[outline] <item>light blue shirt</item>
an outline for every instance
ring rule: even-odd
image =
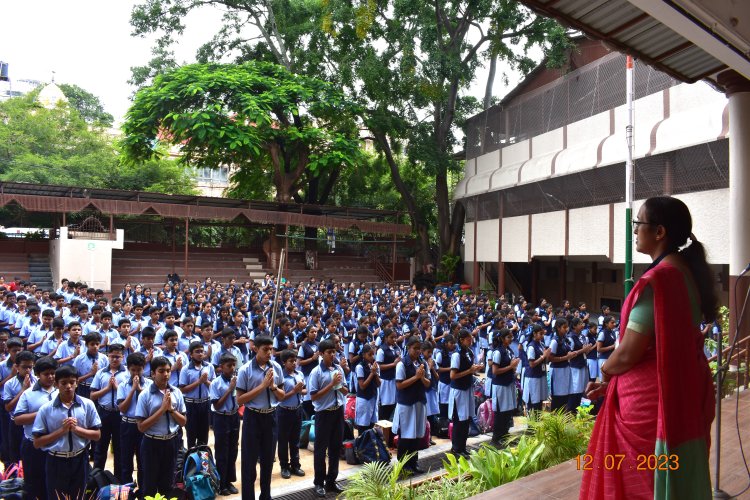
[[[178,350],[182,352],[187,352],[191,343],[194,342],[201,342],[202,344],[202,339],[198,336],[194,334],[190,337],[186,337],[184,334],[180,334],[178,338]]]
[[[165,357],[169,360],[172,367],[172,370],[170,375],[169,384],[175,386],[175,387],[179,385],[179,371],[176,370],[174,366],[178,358],[182,358],[182,367],[184,367],[190,362],[186,354],[178,351],[174,353],[168,353],[165,349],[160,355]]]
[[[142,393],[149,390],[152,381],[144,376],[141,376],[141,389],[134,394],[129,407],[124,413],[121,412],[122,416],[131,418],[135,418],[138,400],[141,392]],[[123,402],[131,391],[133,386],[132,381],[132,377],[128,376],[125,382],[118,385],[116,397],[118,406]]]
[[[96,360],[99,370],[107,368],[109,365],[108,357],[101,353],[97,353],[96,357],[91,357],[88,352],[84,352],[76,357],[72,362],[73,367],[77,370],[79,376],[82,376],[90,372],[93,364]],[[81,383],[81,385],[91,385],[94,377],[92,377]]]
[[[101,390],[108,385],[110,379],[113,373],[108,366],[98,371],[94,377],[91,386],[92,392]],[[117,388],[113,388],[98,399],[98,404],[105,409],[111,411],[117,410],[116,401],[117,403]],[[128,381],[130,377],[129,372],[121,365],[119,370],[114,373],[116,382],[118,386]]]
[[[139,352],[143,354],[146,359],[146,365],[144,366],[144,370],[143,375],[148,378],[151,374],[150,361],[148,358],[148,350],[141,345]],[[157,347],[153,347],[153,354],[152,359],[163,355],[162,350]]]
[[[53,400],[43,404],[37,413],[32,430],[34,437],[47,435],[62,427],[63,420],[69,417],[75,417],[79,427],[90,429],[97,429],[101,427],[101,421],[93,402],[76,394],[69,408],[63,405],[58,394]],[[43,447],[44,451],[67,452],[76,452],[86,447],[90,441],[70,431],[55,441]]]
[[[290,392],[298,382],[304,382],[304,377],[302,373],[296,370],[291,374],[284,370],[284,381],[283,388],[285,393]],[[286,408],[294,408],[299,406],[302,401],[303,395],[299,393],[292,395],[283,401],[279,402],[279,405]]]
[[[35,343],[40,341],[44,337],[46,333],[50,333],[51,330],[43,330],[40,338],[37,334],[41,329],[43,324],[40,318],[37,323],[32,324],[30,318],[26,318],[23,322],[23,324],[20,328],[19,337],[28,339],[27,342]]]
[[[132,336],[130,338],[131,345],[131,349],[123,348],[123,354],[125,360],[131,354],[140,351],[141,346],[139,341],[136,337]],[[110,338],[109,343],[111,345],[121,345],[125,346],[128,339],[127,337],[123,338],[118,332],[116,338]]]
[[[11,379],[4,385],[2,394],[2,398],[5,403],[10,402],[18,393],[22,391],[23,385],[23,379],[18,376],[16,376]],[[30,374],[30,379],[32,386],[36,383],[37,379],[33,374]]]
[[[81,354],[85,354],[86,348],[84,343],[82,339],[79,339],[79,344],[73,344],[69,338],[67,341],[61,344],[53,358],[58,360],[69,357],[73,355],[75,351],[77,346],[80,345],[81,349]],[[73,359],[64,363],[60,363],[63,365],[73,365]]]
[[[37,382],[33,387],[25,391],[21,396],[14,412],[14,417],[36,412],[46,403],[53,400],[57,396],[58,392],[54,386],[50,388],[49,392],[43,389]],[[24,434],[27,439],[33,440],[33,422],[23,426],[24,430]]]
[[[148,390],[144,390],[139,396],[136,409],[135,418],[144,420],[157,412],[161,406],[164,398],[164,394],[155,383],[151,383]],[[145,435],[166,436],[177,432],[180,427],[175,420],[169,413],[164,413],[153,426],[146,430]],[[168,387],[173,409],[183,414],[185,413],[185,405],[182,393],[176,388],[170,384]]]
[[[233,355],[236,359],[238,364],[243,364],[244,360],[242,353],[237,346],[233,346],[229,349],[224,349],[223,344],[219,350],[213,350],[211,359],[211,363],[215,366],[218,366],[220,363],[220,359],[223,354],[226,353]]]
[[[182,368],[179,375],[179,386],[181,390],[187,385],[191,384],[198,380],[204,372],[208,374],[208,380],[209,384],[215,377],[214,367],[210,364],[204,361],[199,367],[196,367],[194,362],[191,360],[190,364]],[[203,384],[199,384],[199,386],[188,392],[184,393],[185,397],[197,400],[208,400],[209,396],[209,388]]]
[[[327,386],[331,381],[335,372],[341,373],[341,382],[342,386],[346,386],[346,377],[342,368],[338,365],[334,365],[328,369],[322,362],[314,368],[310,375],[308,383],[308,390],[311,396],[316,394],[320,390]],[[338,390],[331,390],[324,396],[313,401],[314,410],[317,412],[339,405],[344,405],[346,397]]]
[[[259,366],[255,358],[241,367],[238,373],[237,389],[247,393],[261,384],[265,377],[267,370],[273,369],[275,373],[274,380],[274,384],[278,387],[283,386],[284,381],[282,368],[279,364],[272,360],[267,363],[264,369]],[[262,392],[252,400],[246,403],[245,406],[256,409],[266,409],[278,406],[278,401],[274,393],[270,387],[264,392]]]
[[[231,382],[231,377],[226,380],[223,376],[219,376],[212,381],[209,390],[209,397],[212,403],[212,411],[220,413],[231,414],[235,413],[238,409],[238,406],[236,400],[236,390],[233,391],[231,395],[229,395],[222,406],[216,409],[216,404],[221,397],[225,394],[229,387]]]

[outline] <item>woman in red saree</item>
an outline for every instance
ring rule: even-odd
[[[579,499],[711,499],[709,467],[710,426],[714,416],[714,398],[712,378],[703,349],[703,339],[699,327],[701,320],[714,321],[717,304],[712,273],[706,261],[703,247],[692,234],[692,221],[687,205],[674,197],[649,198],[641,208],[635,222],[636,250],[652,256],[653,262],[627,297],[622,312],[619,345],[602,368],[602,383],[590,383],[586,394],[593,399],[605,395],[604,403],[598,415],[586,457],[582,457],[583,475]]]

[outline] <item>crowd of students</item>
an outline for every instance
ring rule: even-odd
[[[241,433],[242,498],[253,499],[259,463],[260,499],[268,499],[276,449],[282,477],[303,476],[297,444],[303,419],[315,415],[314,480],[316,496],[341,489],[336,482],[347,394],[357,394],[354,424],[361,434],[382,419],[391,420],[398,439],[398,456],[419,450],[428,420],[451,419],[453,454],[465,454],[471,419],[477,414],[477,375],[485,373],[484,390],[496,413],[492,441],[500,447],[512,425],[512,416],[522,408],[540,410],[551,394],[551,407],[576,410],[588,381],[597,378],[598,367],[615,347],[616,322],[607,309],[593,322],[584,303],[572,308],[567,300],[556,310],[544,300],[533,306],[520,297],[511,302],[444,290],[427,291],[401,285],[373,287],[317,282],[281,285],[275,322],[271,325],[276,284],[269,275],[262,283],[168,283],[154,296],[148,288],[128,286],[109,301],[100,290],[64,280],[57,292],[41,291],[25,283],[14,293],[0,286],[0,378],[3,403],[0,408],[0,458],[6,466],[23,459],[30,498],[81,498],[90,462],[103,469],[112,443],[115,474],[121,483],[131,482],[137,460],[137,482],[143,496],[171,490],[178,449],[207,443],[210,427],[214,434],[214,451],[222,495],[236,494],[236,464]],[[420,473],[416,453],[405,468]]]

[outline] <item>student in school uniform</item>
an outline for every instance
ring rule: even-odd
[[[137,482],[139,486],[143,484],[143,467],[140,452],[140,447],[143,435],[138,429],[136,417],[137,402],[141,393],[148,390],[151,383],[150,379],[144,377],[145,357],[142,353],[133,353],[126,358],[127,369],[129,376],[126,381],[118,386],[116,398],[121,417],[120,431],[121,467],[120,479],[125,484],[132,482],[134,469],[133,462],[135,458],[138,467]]]
[[[451,355],[449,414],[453,424],[451,453],[458,455],[467,455],[466,444],[468,437],[470,419],[475,416],[476,411],[474,402],[473,387],[473,376],[483,368],[483,364],[475,364],[475,357],[471,348],[473,340],[472,332],[464,328],[459,331],[459,349]]]
[[[123,355],[126,360],[129,355],[140,351],[140,343],[137,338],[136,338],[130,334],[131,328],[130,319],[124,318],[119,321],[117,334],[113,336],[110,336],[108,341],[110,345],[118,344],[123,346]]]
[[[541,325],[535,324],[531,326],[531,332],[532,338],[528,343],[525,351],[528,365],[524,370],[523,401],[526,405],[527,410],[542,411],[542,402],[547,400],[548,395],[547,374],[547,360],[550,355],[550,349],[544,347],[543,341],[544,337],[544,329]]]
[[[395,409],[396,401],[396,384],[395,379],[396,371],[396,367],[401,358],[401,352],[396,343],[397,338],[395,330],[387,327],[384,331],[384,342],[377,351],[376,360],[379,366],[381,383],[380,389],[379,400],[380,407],[379,412],[379,417],[384,419],[391,420]]]
[[[148,389],[143,391],[138,398],[135,417],[138,422],[138,430],[143,433],[140,450],[143,469],[142,495],[154,496],[158,492],[169,492],[173,486],[174,473],[176,465],[176,455],[181,443],[178,431],[186,424],[185,405],[182,394],[175,385],[170,384],[170,374],[172,367],[168,358],[160,355],[151,361],[151,370],[153,382]]]
[[[615,317],[610,316],[604,317],[601,331],[598,333],[596,345],[598,355],[597,358],[599,373],[601,373],[601,367],[607,360],[615,349],[616,343],[616,335],[614,331],[616,323]]]
[[[309,387],[309,377],[313,369],[319,362],[319,358],[320,354],[318,350],[317,335],[318,329],[313,326],[309,326],[304,333],[305,337],[301,342],[297,355],[299,367],[303,375],[306,387]],[[303,397],[303,408],[305,413],[308,418],[314,414],[313,405],[308,390]]]
[[[356,379],[359,386],[356,394],[355,409],[355,423],[360,435],[365,431],[372,428],[378,420],[378,408],[377,403],[378,389],[381,383],[378,364],[374,361],[375,357],[375,351],[371,344],[364,344],[361,349],[359,356],[362,358],[357,362],[356,373]]]
[[[215,368],[219,368],[221,356],[226,353],[230,354],[239,360],[243,360],[244,358],[240,349],[234,345],[235,338],[235,331],[228,327],[223,329],[220,333],[222,343],[220,349],[213,351],[211,361]]]
[[[430,369],[421,358],[422,350],[422,342],[415,334],[406,343],[407,356],[397,364],[395,378],[397,387],[396,396],[397,403],[393,421],[393,432],[399,436],[398,449],[397,453],[399,460],[410,451],[415,455],[404,465],[404,469],[415,474],[424,472],[418,465],[418,458],[417,454],[419,442],[424,436],[426,429],[426,390],[430,385]]]
[[[172,329],[164,334],[164,347],[161,355],[167,358],[170,363],[170,378],[169,383],[171,386],[178,387],[179,383],[179,374],[183,367],[187,365],[189,362],[187,355],[177,350],[178,333]]]
[[[302,399],[307,392],[303,374],[297,370],[297,353],[292,348],[281,352],[279,357],[284,371],[284,397],[279,403],[277,410],[278,440],[278,456],[281,469],[281,478],[288,479],[293,475],[301,477],[306,474],[301,468],[299,453],[299,438],[302,421]]]
[[[311,395],[315,411],[316,436],[314,454],[315,485],[314,492],[317,497],[322,498],[329,492],[341,493],[343,490],[336,482],[339,466],[339,452],[343,440],[344,408],[346,396],[348,389],[346,385],[346,376],[342,366],[334,363],[337,352],[336,345],[329,340],[325,340],[320,343],[321,363],[313,369],[310,377],[308,389]],[[328,454],[328,466],[326,469],[326,454]]]
[[[37,377],[37,381],[33,387],[23,392],[15,410],[15,424],[23,427],[24,436],[21,445],[21,457],[24,467],[24,491],[28,498],[46,500],[47,496],[45,484],[45,473],[46,453],[34,447],[32,427],[37,413],[43,404],[53,400],[57,395],[57,391],[54,386],[54,374],[58,366],[56,361],[49,357],[42,357],[37,360],[34,366],[34,371]]]
[[[179,387],[183,394],[187,410],[186,419],[187,449],[193,448],[196,444],[208,444],[210,400],[209,391],[211,383],[215,377],[214,366],[204,360],[204,348],[201,342],[195,341],[189,346],[190,362],[181,369],[179,376]]]
[[[67,341],[62,343],[58,348],[54,358],[58,360],[59,365],[72,365],[75,358],[85,351],[85,345],[82,339],[81,341],[82,330],[82,326],[76,321],[72,321],[67,326],[69,336]]]
[[[74,500],[84,500],[89,471],[89,466],[87,449],[92,441],[97,441],[100,437],[100,419],[93,402],[76,394],[78,374],[73,366],[61,366],[55,370],[55,385],[58,391],[57,396],[42,405],[37,412],[32,429],[35,448],[44,450],[47,454],[45,465],[46,486],[48,499],[67,498]]]
[[[439,378],[437,390],[438,394],[438,401],[440,412],[440,416],[444,418],[449,418],[448,410],[450,394],[450,373],[451,355],[455,348],[455,337],[449,333],[444,335],[441,345],[434,357]]]
[[[26,349],[35,353],[37,358],[42,356],[43,352],[43,345],[46,340],[53,332],[52,324],[54,317],[54,311],[47,309],[41,313],[41,324],[36,328],[28,328],[33,323],[30,321],[26,324],[24,328],[27,328],[26,343],[27,341]],[[30,308],[30,313],[31,315],[32,308]]]
[[[257,463],[260,458],[260,500],[271,500],[270,486],[277,435],[274,413],[280,399],[284,396],[283,388],[284,378],[280,365],[272,360],[272,337],[265,335],[261,335],[255,338],[256,352],[255,358],[242,366],[239,371],[236,389],[238,394],[237,404],[245,405],[242,430],[242,498],[255,500],[255,481],[257,477]]]
[[[104,351],[107,352],[108,346],[121,336],[119,330],[112,327],[112,321],[113,317],[111,312],[107,311],[102,312],[100,317],[101,325],[98,331],[102,338],[102,346]]]
[[[584,324],[582,320],[575,317],[571,319],[570,327],[567,340],[571,351],[576,355],[570,359],[571,383],[570,392],[567,404],[567,410],[572,413],[576,412],[581,402],[583,393],[588,383],[588,371],[586,357],[589,352],[593,350],[593,345],[585,343],[586,338],[583,332]]]
[[[514,337],[513,332],[507,328],[503,328],[495,335],[500,341],[500,345],[494,350],[491,364],[492,370],[491,376],[494,417],[492,444],[498,447],[502,447],[502,441],[507,437],[513,422],[512,418],[517,406],[517,394],[515,382],[516,369],[520,361],[515,355],[510,347]]]
[[[439,377],[438,366],[434,358],[435,344],[433,341],[425,341],[422,345],[422,357],[426,364],[430,372],[430,385],[426,390],[426,411],[427,419],[433,428],[435,427],[435,418],[440,415],[440,410],[438,396],[438,391]],[[429,444],[434,446],[435,442],[431,440]]]
[[[180,324],[183,331],[178,338],[178,349],[180,352],[184,352],[189,355],[189,346],[194,342],[201,342],[201,337],[194,332],[194,320],[191,318],[187,318]]]
[[[73,359],[72,365],[77,371],[79,375],[77,390],[77,394],[90,399],[91,387],[92,382],[99,370],[107,367],[109,363],[107,356],[99,352],[100,342],[101,338],[100,334],[94,332],[86,335],[83,340],[86,350]]]
[[[141,337],[141,347],[139,352],[144,355],[145,361],[144,371],[143,375],[147,378],[151,378],[151,361],[156,358],[162,356],[162,350],[155,346],[155,332],[152,327],[147,327],[142,330]]]
[[[65,326],[64,319],[55,317],[52,321],[52,334],[48,336],[42,345],[40,352],[45,356],[54,357],[60,345],[66,341],[64,330]]]
[[[111,441],[114,455],[114,474],[119,480],[122,470],[120,444],[120,423],[121,419],[117,401],[117,390],[119,385],[127,382],[129,376],[128,372],[122,364],[123,358],[123,345],[113,344],[108,347],[108,365],[97,372],[91,383],[90,399],[96,403],[101,422],[101,436],[96,445],[94,456],[94,466],[104,470]]]
[[[550,362],[551,395],[552,397],[551,408],[552,412],[561,408],[566,408],[570,392],[571,384],[571,374],[569,361],[574,357],[574,353],[570,351],[570,347],[567,340],[567,335],[569,330],[569,326],[567,320],[560,318],[555,321],[554,334],[549,344],[550,352],[549,358]]]
[[[362,360],[362,351],[365,345],[370,345],[368,341],[369,329],[365,326],[361,326],[357,328],[355,333],[356,337],[347,345],[349,346],[348,355],[349,365],[351,369],[349,384],[353,389],[352,391],[355,395],[358,390],[357,375],[357,367]]]
[[[211,383],[209,390],[213,415],[214,447],[216,464],[220,479],[220,495],[224,496],[239,494],[238,490],[232,483],[236,481],[236,464],[240,435],[240,417],[238,411],[236,392],[237,377],[235,373],[237,364],[236,358],[230,354],[224,353],[219,361],[221,369],[220,374]]]
[[[16,356],[23,350],[23,344],[21,339],[15,337],[9,339],[6,344],[8,352],[8,356],[0,365],[0,394],[4,389],[5,385],[13,379],[16,375],[14,368]],[[2,439],[0,442],[0,457],[3,463],[7,467],[12,463],[9,458],[9,447],[10,441],[9,437],[11,421],[10,415],[5,409],[5,405],[0,403],[0,435]],[[0,335],[7,337],[10,333],[10,329],[4,328],[0,330]]]
[[[20,453],[23,436],[23,429],[20,425],[15,425],[14,416],[15,410],[23,392],[33,386],[36,382],[36,378],[32,373],[35,360],[33,353],[26,351],[22,351],[15,356],[15,368],[17,375],[4,384],[2,396],[4,408],[10,417],[10,422],[8,428],[8,433],[3,436],[8,438],[8,456],[11,463],[20,461]]]
[[[588,345],[593,346],[586,356],[586,362],[588,369],[588,378],[589,382],[595,382],[599,375],[598,353],[596,349],[596,345],[598,332],[598,325],[596,321],[589,321],[588,323],[584,322],[585,328],[585,343]]]

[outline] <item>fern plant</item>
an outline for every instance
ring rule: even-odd
[[[399,483],[404,466],[414,454],[409,453],[393,464],[382,462],[371,462],[363,466],[361,470],[350,478],[343,494],[344,498],[354,500],[404,500],[412,497],[408,487]]]
[[[533,412],[529,415],[528,424],[528,432],[539,442],[544,444],[544,450],[539,459],[541,469],[556,465],[585,452],[589,441],[594,421],[590,413],[591,409],[580,407],[578,413],[574,415],[560,410],[553,412]]]
[[[437,480],[425,482],[413,488],[411,495],[411,499],[428,500],[462,500],[478,494],[485,490],[479,481],[462,477],[454,478],[444,476]]]

